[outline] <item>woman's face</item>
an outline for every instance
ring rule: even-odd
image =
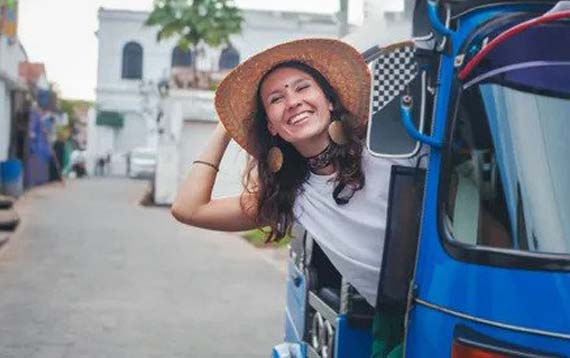
[[[277,135],[294,146],[302,156],[308,157],[320,153],[330,142],[327,130],[331,119],[332,103],[328,100],[317,82],[308,74],[298,69],[289,67],[283,67],[275,70],[267,76],[261,86],[260,93],[267,118],[269,132],[273,135]]]

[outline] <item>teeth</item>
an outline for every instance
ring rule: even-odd
[[[287,121],[288,124],[290,125],[294,125],[301,121],[301,120],[305,118],[305,116],[309,114],[311,112],[305,111],[294,116]]]

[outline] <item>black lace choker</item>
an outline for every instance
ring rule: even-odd
[[[318,170],[326,167],[332,163],[333,156],[334,154],[333,145],[329,144],[322,152],[314,156],[307,158],[308,165],[311,171],[314,172]]]

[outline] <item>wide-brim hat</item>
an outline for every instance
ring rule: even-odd
[[[332,39],[302,39],[281,44],[263,51],[251,57],[239,65],[225,77],[216,91],[215,104],[219,118],[230,136],[249,153],[253,155],[253,144],[249,143],[251,131],[256,117],[257,105],[257,91],[260,82],[265,75],[278,64],[290,61],[297,61],[313,67],[323,75],[337,93],[342,104],[347,110],[355,116],[361,125],[365,125],[369,116],[370,74],[368,66],[358,51],[347,43]]]

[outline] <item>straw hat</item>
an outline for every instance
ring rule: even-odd
[[[358,51],[351,46],[341,41],[332,39],[302,39],[281,44],[252,56],[229,73],[220,84],[216,92],[215,103],[216,109],[220,119],[230,136],[249,153],[253,154],[253,146],[248,141],[248,137],[253,125],[257,108],[256,97],[259,83],[265,74],[278,64],[290,61],[298,61],[310,66],[320,72],[329,82],[338,95],[343,106],[350,112],[356,116],[362,125],[366,123],[369,112],[370,76],[368,66]]]

